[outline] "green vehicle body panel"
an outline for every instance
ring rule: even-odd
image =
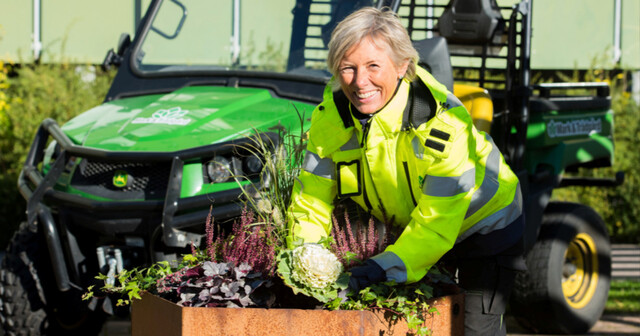
[[[526,166],[529,173],[534,173],[542,166],[551,167],[553,175],[561,175],[567,167],[600,159],[605,160],[613,158],[614,143],[613,134],[613,126],[614,112],[609,109],[600,110],[564,111],[560,112],[554,110],[542,113],[532,113],[527,134],[527,145]]]
[[[144,152],[171,152],[243,138],[259,132],[267,132],[276,127],[285,129],[290,132],[300,132],[301,118],[305,115],[310,116],[313,105],[275,97],[266,89],[201,86],[193,86],[179,89],[170,93],[127,98],[102,104],[83,113],[63,125],[62,129],[74,143],[82,146],[111,151]],[[180,197],[184,198],[237,188],[237,182],[205,183],[203,166],[214,157],[188,162],[184,164]],[[56,189],[94,200],[107,201],[111,199],[89,194],[71,187],[69,177],[66,173],[57,182]]]
[[[269,91],[261,89],[199,86],[183,88],[167,94],[155,95],[123,99],[103,104],[84,113],[65,124],[62,129],[77,144],[88,147],[114,151],[175,151],[227,141],[251,134],[254,130],[265,131],[277,125],[281,125],[288,129],[300,126],[298,112],[311,111],[314,106],[302,103],[293,103],[288,100],[273,97]]]

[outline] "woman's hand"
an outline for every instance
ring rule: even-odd
[[[350,270],[351,274],[349,282],[349,290],[356,293],[365,288],[373,284],[381,282],[386,281],[386,274],[384,270],[373,260],[369,259],[363,265],[355,267]]]

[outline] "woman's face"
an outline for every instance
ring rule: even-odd
[[[358,111],[365,114],[375,113],[383,107],[392,97],[395,92],[399,78],[403,77],[408,67],[408,62],[399,67],[394,64],[388,53],[388,48],[384,42],[377,40],[375,45],[371,38],[367,37],[347,51],[339,64],[338,73],[342,90],[349,100]]]

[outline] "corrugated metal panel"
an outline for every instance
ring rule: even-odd
[[[533,28],[531,65],[533,69],[562,69],[589,68],[596,59],[603,58],[611,62],[613,56],[614,18],[614,1],[588,0],[534,0],[533,5]],[[611,65],[607,61],[598,61],[597,66]]]
[[[532,69],[585,69],[594,65],[600,67],[611,67],[613,58],[614,28],[614,0],[534,0],[533,16]],[[136,18],[136,5],[144,12],[150,0],[114,0],[107,2],[96,0],[75,1],[71,0],[41,1],[42,5],[42,41],[44,62],[57,62],[61,60],[82,63],[101,63],[107,50],[115,46],[121,33],[126,32],[133,35]],[[0,59],[19,61],[19,54],[25,62],[32,62],[32,0],[0,0]],[[640,69],[640,0],[622,0],[622,52],[621,63],[625,68]],[[263,26],[261,20],[243,21],[241,25],[243,50],[244,56],[252,43],[256,50],[264,50],[263,45],[267,43],[286,52],[290,35],[288,31],[273,32]],[[275,10],[282,16],[291,16],[290,9],[285,6],[273,5],[271,1],[258,8],[242,8],[245,18],[249,12],[256,12],[256,17]],[[207,57],[229,57],[230,47],[226,34],[220,46],[206,46]],[[231,1],[211,3],[217,8],[216,12],[228,12],[231,21]],[[193,28],[198,29],[192,18],[196,15],[206,20],[208,13],[190,13]],[[500,6],[510,6],[519,1],[515,0],[498,0]]]
[[[75,63],[101,63],[108,49],[116,47],[120,34],[125,32],[133,35],[135,21],[134,8],[136,1],[126,0],[113,0],[109,1],[91,0],[78,1],[72,0],[58,0],[54,1],[42,1],[42,62],[58,62],[63,60]],[[141,1],[146,3],[143,10],[148,6],[148,1]]]
[[[31,46],[32,36],[32,1],[28,0],[0,0],[0,60],[19,62],[31,62],[33,59]]]
[[[622,51],[621,64],[625,69],[640,69],[640,1],[636,0],[622,0],[622,36],[621,47]]]

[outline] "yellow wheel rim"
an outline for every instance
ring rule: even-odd
[[[565,255],[562,276],[562,288],[565,299],[570,306],[577,309],[585,307],[592,299],[597,287],[598,279],[598,263],[596,246],[591,236],[585,233],[580,233],[572,240],[566,250]]]

